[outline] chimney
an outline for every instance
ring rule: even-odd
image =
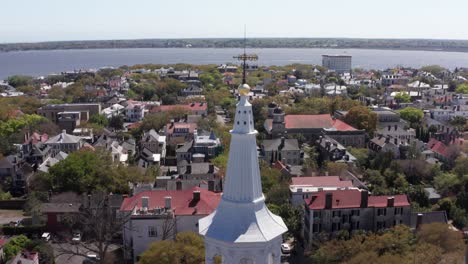
[[[165,198],[164,196],[165,204],[165,209],[171,209],[172,199],[172,197],[170,196],[166,196]]]
[[[394,207],[394,202],[395,198],[393,196],[391,197],[387,197],[387,207]]]
[[[416,229],[419,229],[422,223],[423,218],[423,214],[422,213],[418,213],[417,215],[416,224]]]
[[[360,207],[363,208],[367,208],[368,206],[368,191],[366,190],[362,190],[361,193],[361,202]]]
[[[200,201],[201,195],[200,191],[193,191],[193,201]]]
[[[149,204],[149,198],[148,196],[144,196],[140,199],[143,199],[141,200],[142,204],[142,208],[148,208]]]
[[[333,194],[331,193],[326,193],[325,198],[325,209],[330,209],[332,208]]]

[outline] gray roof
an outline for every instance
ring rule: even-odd
[[[41,212],[44,213],[78,213],[81,206],[81,203],[43,203],[41,207]]]
[[[262,144],[264,151],[275,151],[279,150],[294,151],[298,151],[300,150],[298,140],[296,139],[284,139],[284,145],[282,145],[282,140],[280,137],[279,139],[265,140],[264,140]]]
[[[411,214],[411,218],[410,225],[411,228],[416,228],[417,220],[417,216],[418,214],[422,214],[422,223],[420,224],[428,224],[437,222],[446,224],[448,221],[447,216],[445,211],[435,211],[433,212],[425,212],[421,213],[415,212]]]
[[[428,199],[440,199],[441,197],[441,195],[437,193],[437,192],[434,188],[430,187],[428,188],[424,188],[426,194],[428,195]]]
[[[176,148],[176,152],[189,152],[191,147],[192,147],[193,143],[193,141],[188,141],[190,142],[185,142],[182,146],[177,149]]]
[[[61,131],[63,132],[53,137],[48,139],[45,143],[48,144],[71,144],[69,143],[75,144],[81,141],[83,139],[80,137],[68,134],[65,131]]]

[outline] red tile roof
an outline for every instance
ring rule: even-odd
[[[291,185],[304,185],[308,186],[327,187],[353,187],[353,185],[351,181],[341,181],[339,177],[340,176],[315,176],[311,177],[292,177],[291,179],[292,181]]]
[[[325,209],[325,197],[327,193],[332,193],[333,197],[332,204],[332,209],[355,208],[359,208],[361,203],[361,190],[337,190],[335,191],[329,191],[319,192],[315,194],[309,199],[305,199],[305,201],[308,205],[310,209]],[[390,197],[394,197],[394,206],[397,207],[405,206],[409,206],[410,204],[406,195],[396,195],[392,196],[368,196],[368,207],[387,207],[387,199]]]
[[[193,111],[206,111],[207,109],[207,104],[205,103],[190,103],[192,104],[180,105],[165,105],[157,106],[153,107],[150,111],[152,113],[164,112],[179,109],[183,109]]]
[[[139,193],[132,197],[125,198],[122,203],[120,210],[123,211],[130,211],[136,207],[140,208],[142,205],[142,197],[149,197],[149,209],[160,207],[164,208],[165,204],[165,197],[169,196],[172,197],[171,206],[175,213],[175,215],[208,215],[216,209],[221,199],[221,193],[216,193],[196,187],[188,190],[172,190],[174,191],[160,190],[146,191]],[[193,200],[193,191],[200,191],[200,199],[198,202]]]
[[[311,129],[330,128],[335,128],[340,131],[352,131],[356,130],[355,128],[338,119],[334,119],[328,114],[323,114],[319,115],[285,115],[285,125],[286,129],[294,129],[307,128]]]
[[[197,124],[195,123],[181,123],[175,122],[173,126],[171,123],[170,123],[166,125],[166,135],[171,135],[174,133],[174,129],[177,129],[186,128],[189,130],[188,133],[193,134],[195,130],[196,128],[197,130]]]

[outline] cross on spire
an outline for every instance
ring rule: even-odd
[[[258,60],[258,56],[255,54],[247,54],[246,51],[246,30],[244,26],[244,53],[237,56],[232,57],[243,62],[242,84],[246,84],[246,61],[254,61]]]

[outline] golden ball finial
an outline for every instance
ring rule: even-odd
[[[239,86],[238,91],[240,96],[248,96],[250,91],[250,88],[248,84],[243,84]]]

